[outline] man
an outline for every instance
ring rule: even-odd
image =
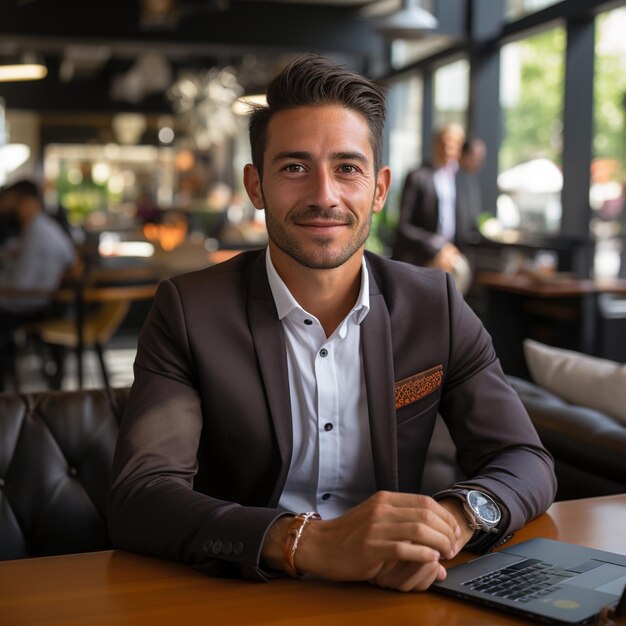
[[[465,245],[478,242],[480,238],[477,219],[483,210],[482,197],[478,175],[486,157],[486,145],[479,137],[469,137],[463,144],[459,161],[459,166],[456,176],[456,199],[457,209],[456,213],[457,227],[456,239],[462,251]]]
[[[517,396],[506,383],[487,334],[443,272],[411,266],[363,253],[373,213],[382,210],[390,184],[390,168],[381,166],[384,96],[378,86],[317,56],[304,55],[285,68],[268,87],[268,106],[254,109],[249,123],[253,163],[244,168],[244,184],[255,208],[264,209],[270,244],[266,250],[243,253],[228,262],[162,282],[140,337],[133,385],[116,448],[108,521],[113,542],[118,547],[185,561],[209,573],[241,575],[265,580],[285,572],[295,576],[306,573],[334,580],[367,580],[381,587],[420,591],[446,575],[440,560],[451,558],[470,541],[478,550],[494,544],[547,508],[555,493],[553,466]],[[424,458],[438,410],[444,416],[456,442],[462,467],[471,479],[433,497],[419,495]],[[494,514],[492,520],[471,518],[488,532],[469,528],[460,490],[471,485]]]
[[[400,202],[398,226],[392,258],[418,265],[427,265],[451,272],[460,252],[455,242],[457,234],[456,203],[457,196],[455,179],[458,168],[458,162],[465,137],[465,133],[460,125],[453,123],[444,126],[436,133],[433,143],[433,161],[425,163],[408,174],[405,180]]]
[[[14,330],[24,323],[38,319],[46,315],[50,306],[50,294],[58,285],[64,272],[71,266],[75,259],[75,249],[72,240],[56,221],[45,212],[38,187],[33,181],[23,179],[5,188],[0,195],[0,218],[5,230],[13,235],[5,240],[0,255],[0,289],[4,292],[0,299],[0,390],[4,389],[6,373],[9,367],[10,350]],[[42,292],[38,294],[19,293],[28,291]]]

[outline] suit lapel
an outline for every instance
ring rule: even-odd
[[[370,270],[370,311],[362,323],[361,335],[364,369],[367,391],[368,406],[373,458],[377,489],[398,490],[398,474],[396,428],[396,417],[394,403],[394,370],[390,324],[386,303]]]
[[[254,343],[271,416],[274,427],[274,431],[281,459],[281,469],[269,505],[276,505],[281,495],[290,465],[292,450],[292,420],[285,343],[281,324],[278,318],[274,302],[269,285],[265,265],[265,253],[258,256],[253,263],[248,278],[249,291],[248,306],[249,324]]]

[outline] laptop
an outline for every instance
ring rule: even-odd
[[[473,560],[448,569],[446,580],[434,583],[430,590],[502,610],[530,619],[556,624],[589,624],[607,607],[614,607],[626,591],[626,556],[549,539],[532,539],[479,557]]]

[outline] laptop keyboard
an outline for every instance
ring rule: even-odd
[[[566,571],[552,564],[535,559],[528,559],[508,567],[500,569],[467,581],[462,584],[470,589],[491,595],[523,603],[539,598],[559,589],[558,583],[575,576],[576,572]]]

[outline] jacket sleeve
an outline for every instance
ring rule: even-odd
[[[419,214],[426,211],[425,203],[436,202],[436,197],[429,198],[425,188],[424,179],[424,172],[420,169],[408,174],[405,180],[401,197],[398,226],[398,234],[413,245],[422,258],[434,258],[445,244],[445,239],[435,232],[424,227],[421,223],[425,216]]]
[[[202,408],[195,378],[193,357],[186,333],[183,309],[178,291],[172,282],[166,281],[160,285],[140,336],[134,370],[135,378],[120,429],[114,458],[112,483],[108,506],[108,521],[111,540],[116,547],[184,562],[216,575],[237,575],[264,580],[268,577],[260,566],[260,552],[267,529],[283,512],[272,508],[248,507],[210,497],[192,489],[197,467],[197,453],[203,422]]]
[[[459,294],[448,275],[451,329],[451,337],[448,372],[440,410],[457,448],[459,465],[468,479],[458,485],[482,489],[495,496],[505,508],[502,527],[498,535],[492,535],[478,546],[483,549],[499,542],[533,518],[546,511],[553,501],[556,491],[556,482],[553,458],[543,446],[523,404],[504,376],[487,331]]]

